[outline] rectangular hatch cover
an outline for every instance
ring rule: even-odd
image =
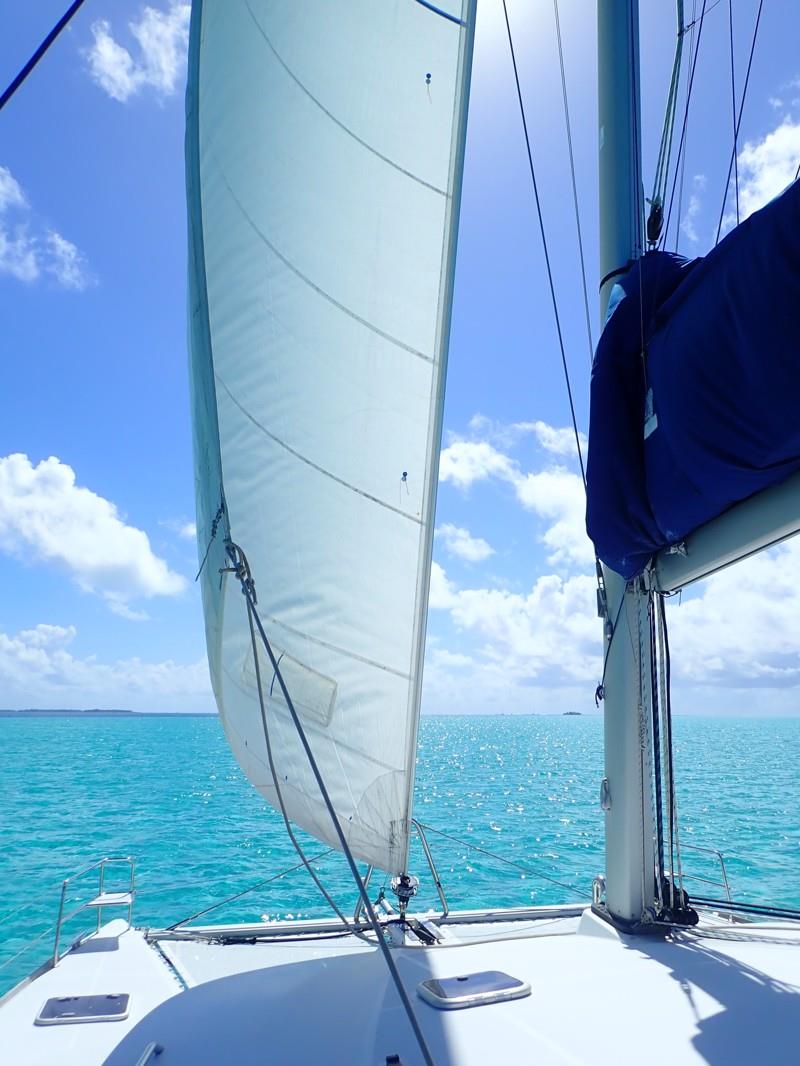
[[[49,998],[44,1004],[35,1020],[35,1025],[52,1025],[125,1020],[128,1015],[129,994],[102,994],[100,995],[85,995]]]

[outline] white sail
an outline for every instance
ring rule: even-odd
[[[245,601],[236,578],[221,573],[226,535],[246,552],[255,582],[259,612],[354,855],[392,872],[404,869],[407,859],[445,369],[475,0],[205,0],[194,9],[189,73],[187,159],[190,213],[191,320],[199,544],[209,659],[215,695],[231,747],[252,782],[272,804],[279,805],[266,751]],[[268,734],[285,808],[291,820],[335,847],[337,839],[263,648],[258,659],[267,696]],[[211,528],[224,497],[226,513],[214,538]]]

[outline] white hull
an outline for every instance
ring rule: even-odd
[[[437,1066],[482,1066],[509,1063],[634,1066],[644,1063],[715,1066],[784,1064],[796,1061],[800,1013],[800,924],[731,923],[705,912],[698,927],[663,938],[622,936],[588,910],[567,907],[524,911],[464,912],[433,920],[443,939],[438,944],[394,946],[393,953]],[[185,934],[130,929],[116,920],[66,954],[57,966],[20,985],[0,1002],[0,1046],[8,1066],[137,1066],[150,1048],[149,1062],[163,1066],[326,1064],[381,1066],[394,1054],[407,1066],[422,1060],[379,951],[350,934],[340,935],[338,922],[206,927],[192,931],[217,941],[190,939]],[[421,980],[499,969],[530,983],[532,994],[525,999],[442,1012],[421,1001],[415,989]],[[49,997],[129,992],[130,1014],[124,1021],[38,1026],[33,1021]],[[267,941],[220,944],[219,938],[266,935]]]

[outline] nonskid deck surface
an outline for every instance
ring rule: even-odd
[[[125,920],[115,920],[104,925],[100,932],[66,955],[58,965],[0,1001],[0,1062],[5,1066],[93,1066],[104,1062],[126,1032],[133,1028],[151,1011],[182,991],[182,985],[166,963],[148,944],[140,932],[129,928]],[[117,995],[125,993],[130,995],[128,1018],[122,1021],[46,1026],[34,1025],[34,1020],[49,998],[79,995]]]
[[[622,937],[588,911],[582,917],[444,926],[445,940],[437,946],[392,949],[437,1066],[503,1066],[507,1063],[680,1066],[684,1064],[784,1066],[800,1061],[800,927],[722,924],[704,920],[702,932],[680,932],[666,940]],[[380,952],[351,936],[295,942],[222,944],[164,939],[151,945],[137,929],[116,936],[114,922],[101,931],[102,950],[80,949],[0,1006],[0,1059],[9,1066],[135,1066],[152,1043],[162,1048],[151,1066],[269,1066],[324,1063],[334,1066],[381,1066],[394,1054],[407,1066],[422,1062]],[[529,998],[455,1011],[438,1011],[416,996],[417,983],[431,977],[449,977],[482,970],[502,970],[531,984]],[[97,992],[130,992],[130,1017],[127,1021],[39,1027],[32,1022],[49,996]]]

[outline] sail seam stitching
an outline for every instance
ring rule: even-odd
[[[390,166],[419,184],[442,196],[448,196],[446,191],[416,175],[380,152],[357,134],[339,119],[321,103],[300,80],[286,63],[259,22],[249,3],[245,2],[246,7],[257,29],[279,64],[305,95],[337,126],[365,149]],[[446,17],[448,17],[444,12],[436,12]],[[416,0],[419,4],[423,0]],[[427,3],[421,6],[428,7]]]
[[[390,511],[418,525],[422,525],[421,519],[402,510],[384,501],[347,481],[306,457],[270,431],[249,412],[234,395],[219,373],[215,371],[215,377],[237,408],[250,420],[252,424],[262,432],[271,440],[301,462],[353,492]]]
[[[295,636],[345,656],[394,675],[404,680],[409,680],[410,676],[402,671],[317,637],[313,636],[290,625],[273,615],[264,615],[265,620],[278,626]],[[375,760],[390,770],[395,768]]]
[[[385,340],[430,364],[434,364],[434,358],[393,336],[362,317],[332,296],[299,270],[265,235],[236,195],[221,165],[218,172],[226,188],[243,216],[257,235],[279,260],[302,281],[335,307]]]

